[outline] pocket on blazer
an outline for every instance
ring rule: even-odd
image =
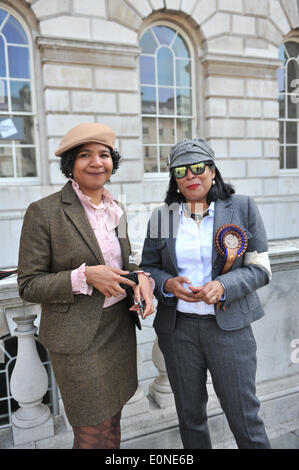
[[[256,309],[258,306],[258,297],[256,293],[254,292],[253,292],[246,295],[240,299],[239,300],[242,312],[244,313],[248,313],[249,312]]]

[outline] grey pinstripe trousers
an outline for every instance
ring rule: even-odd
[[[239,448],[258,449],[270,448],[270,443],[266,434],[263,422],[258,415],[260,403],[256,395],[255,381],[256,371],[256,345],[251,326],[231,331],[225,331],[219,328],[213,315],[202,316],[177,312],[176,326],[174,330],[167,333],[156,330],[160,348],[163,354],[171,386],[174,394],[182,441],[185,449],[206,449],[212,447],[207,423],[207,413],[206,408],[208,397],[206,386],[207,374],[207,368],[210,372],[214,388]]]

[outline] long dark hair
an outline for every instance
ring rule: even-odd
[[[215,178],[214,176],[215,185],[212,185],[207,195],[207,204],[209,205],[212,201],[216,201],[218,199],[225,200],[229,198],[231,194],[235,193],[233,186],[223,181],[222,177],[220,172],[216,166],[208,163],[207,165],[212,169],[215,169]],[[178,186],[175,177],[171,174],[168,188],[164,202],[169,205],[175,202],[179,203],[186,202],[185,198],[182,193],[177,193]]]
[[[60,158],[60,169],[66,178],[73,178],[73,169],[74,163],[79,152],[82,146],[77,146],[63,153]],[[119,167],[121,159],[120,155],[116,149],[110,149],[109,148],[113,163],[113,167],[112,174],[114,174]]]

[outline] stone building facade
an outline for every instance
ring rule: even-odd
[[[110,191],[127,205],[132,240],[140,244],[143,240],[146,224],[151,208],[163,200],[168,182],[168,176],[165,160],[169,149],[179,138],[201,136],[207,139],[215,151],[218,166],[225,180],[233,184],[237,192],[253,196],[262,214],[269,239],[275,244],[277,240],[296,239],[299,235],[299,220],[298,93],[299,15],[297,0],[0,0],[0,268],[16,267],[19,236],[24,212],[31,202],[59,190],[65,181],[54,153],[62,136],[72,127],[83,122],[103,122],[116,131],[118,149],[123,158],[122,165],[109,184]],[[145,346],[153,341],[152,333],[146,328],[141,341]],[[292,251],[292,269],[297,269],[297,248]],[[292,323],[295,336],[297,323]],[[19,59],[22,66],[13,66]],[[153,364],[148,360],[148,369]]]
[[[49,2],[45,0],[17,1],[1,0],[0,8],[16,18],[28,38],[31,96],[31,134],[35,147],[36,171],[34,177],[8,174],[0,178],[0,228],[3,251],[0,264],[2,268],[16,265],[18,239],[24,211],[30,202],[59,189],[64,182],[54,152],[62,135],[74,125],[87,121],[104,122],[116,130],[118,148],[123,158],[122,168],[111,180],[111,190],[116,197],[122,196],[128,204],[159,203],[164,196],[168,178],[164,158],[175,137],[169,138],[162,159],[162,171],[147,172],[145,125],[147,116],[142,113],[140,75],[141,36],[151,27],[157,25],[173,28],[183,39],[188,47],[191,67],[191,131],[177,136],[204,136],[215,149],[218,165],[225,179],[233,183],[238,193],[254,195],[262,213],[270,239],[295,237],[299,234],[298,221],[299,178],[298,157],[292,168],[280,168],[280,144],[283,138],[283,129],[279,130],[279,113],[277,71],[283,64],[278,51],[290,35],[296,37],[299,21],[296,0],[184,0],[180,1],[142,0],[135,2],[120,0],[66,0]],[[5,119],[5,111],[2,106],[0,118]]]

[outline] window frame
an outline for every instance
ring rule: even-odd
[[[38,112],[37,103],[36,82],[34,62],[34,46],[30,29],[20,14],[12,8],[5,4],[5,5],[0,2],[0,8],[16,19],[22,27],[26,35],[28,41],[29,61],[29,65],[31,88],[31,96],[32,112],[20,111],[12,112],[1,111],[0,116],[31,116],[33,124],[33,133],[34,141],[33,145],[28,145],[28,148],[35,148],[36,168],[37,176],[23,177],[0,177],[0,187],[7,186],[24,186],[37,185],[41,184],[41,162],[39,157],[40,153],[40,146],[38,128]],[[7,144],[6,147],[12,147],[12,145]],[[26,144],[21,147],[26,149]]]
[[[187,118],[191,120],[191,126],[192,138],[194,138],[196,134],[197,115],[196,100],[195,66],[195,53],[193,44],[188,35],[182,28],[175,23],[165,20],[156,20],[145,27],[142,31],[139,36],[138,42],[140,43],[140,39],[145,33],[147,31],[156,26],[163,26],[168,27],[174,30],[185,40],[190,54],[191,70],[191,84],[190,88],[191,92],[191,97],[192,113],[190,117]],[[144,179],[146,182],[155,181],[169,181],[169,171],[161,172],[156,172],[144,172]],[[143,128],[143,119],[148,117],[157,119],[161,118],[166,118],[178,119],[176,118],[184,119],[185,115],[180,115],[174,114],[170,116],[168,115],[161,115],[156,112],[156,114],[143,114],[141,110],[141,128]],[[142,132],[142,157],[144,163],[144,146],[151,146],[151,144],[143,144],[143,129]],[[169,147],[169,144],[152,144],[152,146],[162,147],[161,146]],[[156,126],[157,142],[159,142],[159,131],[158,126]],[[177,136],[176,134],[177,130],[175,125],[174,145],[177,141]],[[141,82],[140,80],[139,85],[140,101],[141,99]],[[138,61],[139,73],[140,78],[140,60]],[[156,66],[156,80],[158,71]]]
[[[287,70],[289,61],[296,59],[299,67],[299,37],[289,37],[279,46],[282,47],[286,50],[286,44],[290,42],[296,42],[298,45],[298,54],[297,58],[293,57],[287,57],[286,62],[282,64],[280,68],[284,70],[284,92],[282,93],[285,101],[287,105],[285,109],[285,118],[278,117],[278,123],[297,122],[297,134],[299,139],[299,117],[296,119],[289,118],[287,113],[288,107],[288,96],[290,95],[288,92],[288,81]],[[297,149],[297,168],[281,168],[279,163],[279,167],[280,176],[284,176],[295,175],[299,174],[299,142],[298,140]],[[280,135],[280,128],[279,131],[279,140],[278,144],[279,148],[279,161],[280,163],[280,150],[282,146],[284,149],[288,146],[295,146],[286,143],[286,136],[285,134],[286,130],[286,126],[283,125],[283,136]],[[284,155],[283,160],[284,166],[286,163],[286,155],[284,150]],[[294,90],[295,92],[299,87],[299,81]]]

